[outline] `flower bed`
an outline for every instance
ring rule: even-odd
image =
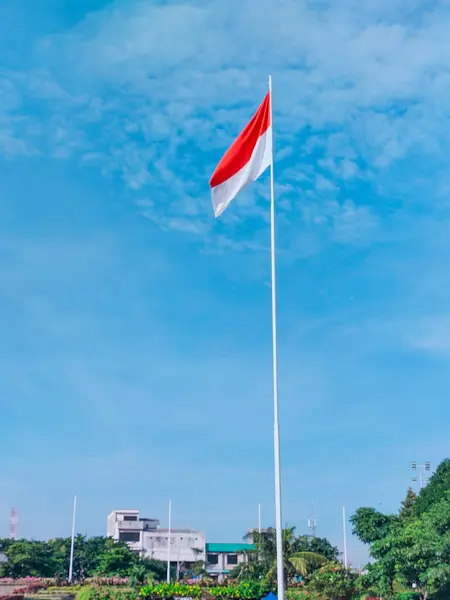
[[[307,589],[296,589],[292,590],[288,589],[286,592],[286,596],[287,600],[324,600],[324,596],[323,596],[316,592],[305,590]]]
[[[140,593],[141,598],[156,600],[167,600],[175,598],[208,598],[220,600],[261,600],[267,593],[267,588],[259,583],[245,582],[238,585],[222,585],[205,587],[198,585],[193,585],[176,582],[178,583],[147,585],[142,587]]]
[[[36,577],[28,577],[15,579],[8,577],[0,578],[0,586],[9,586],[10,588],[14,588],[14,597],[16,598],[21,595],[32,593],[34,593],[42,589],[46,589],[56,581],[53,579],[47,579]]]
[[[105,586],[116,587],[129,586],[129,577],[94,577],[92,578],[88,578],[84,580],[84,583],[90,585]]]
[[[10,577],[0,577],[0,584],[2,585],[21,584],[25,584],[46,581],[55,581],[52,579],[45,579],[37,577],[31,577],[19,578],[15,579]]]

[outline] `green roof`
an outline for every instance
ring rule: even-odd
[[[211,553],[236,553],[251,550],[256,548],[253,544],[243,543],[236,544],[230,543],[206,543],[206,552]]]

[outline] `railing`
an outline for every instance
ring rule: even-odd
[[[120,531],[142,531],[144,528],[144,523],[140,521],[123,521],[118,523],[119,532]]]

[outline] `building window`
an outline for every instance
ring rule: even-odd
[[[218,565],[219,560],[219,556],[216,554],[208,554],[207,559],[207,563],[210,565]]]
[[[128,542],[139,542],[140,540],[140,534],[141,533],[137,532],[119,531],[119,541]]]
[[[136,522],[137,520],[137,516],[128,515],[124,515],[123,520],[125,521],[132,522]]]
[[[238,558],[237,554],[229,554],[227,557],[227,565],[233,566],[238,564]]]

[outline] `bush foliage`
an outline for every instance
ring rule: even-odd
[[[229,585],[208,587],[206,588],[199,585],[191,585],[178,582],[169,584],[165,583],[143,586],[140,593],[141,598],[152,599],[193,598],[199,598],[203,597],[221,600],[260,600],[267,592],[267,588],[259,582],[243,582],[237,585]],[[94,600],[92,599],[82,599],[85,600]],[[105,599],[95,599],[99,600]]]

